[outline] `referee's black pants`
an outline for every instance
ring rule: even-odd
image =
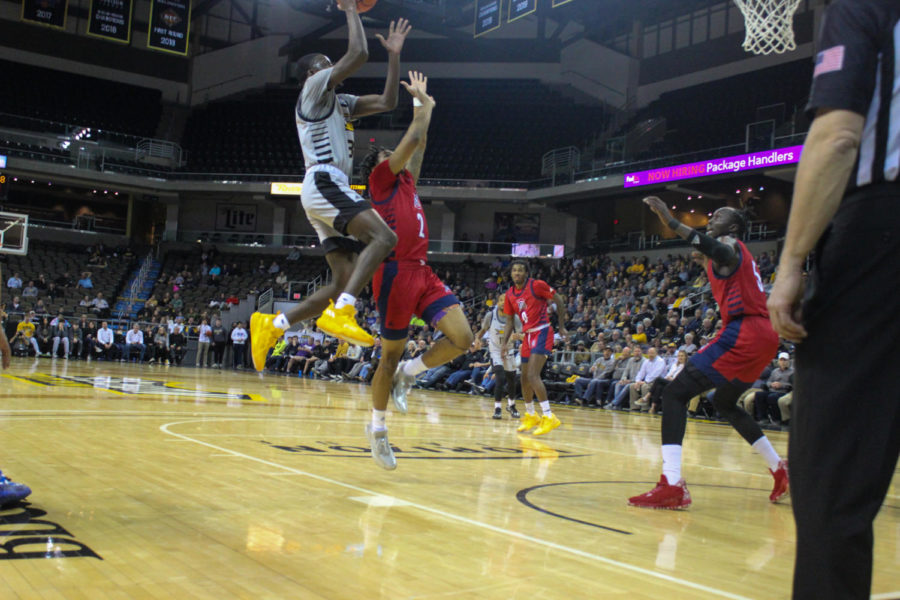
[[[797,528],[797,544],[793,591],[794,599],[869,599],[872,573],[873,521],[882,504],[891,481],[900,450],[900,394],[896,369],[900,356],[900,186],[883,186],[846,197],[817,249],[817,265],[810,275],[803,315],[809,337],[797,347],[792,425],[789,443],[789,457],[793,510]]]

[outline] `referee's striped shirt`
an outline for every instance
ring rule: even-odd
[[[827,10],[820,35],[811,94],[807,109],[813,116],[818,109],[826,108],[850,110],[866,117],[855,173],[849,181],[849,190],[873,184],[896,182],[900,173],[900,61],[900,3],[895,0],[835,0]]]

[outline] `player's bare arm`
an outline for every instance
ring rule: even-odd
[[[729,275],[734,271],[738,264],[740,256],[736,246],[736,240],[730,236],[723,236],[717,239],[701,233],[682,223],[672,215],[665,203],[659,197],[650,196],[643,199],[644,203],[655,213],[664,225],[675,232],[678,236],[694,245],[701,253],[710,258],[717,273],[721,275]]]
[[[555,304],[558,317],[559,333],[563,338],[566,338],[570,335],[565,326],[567,319],[567,315],[565,301],[565,297],[558,293],[555,293],[551,301]]]
[[[413,178],[414,182],[418,182],[420,175],[427,143],[427,128],[408,163],[407,167]],[[421,91],[427,94],[427,77],[425,77],[412,84],[421,88]],[[414,106],[414,116],[418,111],[422,110],[422,107]]]
[[[482,346],[481,340],[490,327],[491,317],[491,311],[487,312],[482,320],[480,329],[475,333],[473,342],[475,350],[480,350]]]
[[[768,301],[768,306],[773,326],[782,337],[796,343],[801,341],[808,335],[802,324],[801,301],[803,293],[803,268],[806,258],[837,211],[856,159],[865,121],[863,116],[848,110],[820,109],[810,129],[798,169],[785,244],[778,267],[776,281]]]
[[[333,89],[363,66],[368,61],[368,46],[363,27],[357,9],[356,0],[337,0],[338,8],[346,13],[348,28],[348,50],[333,66],[329,82],[329,89]]]
[[[411,71],[409,74],[411,83],[402,82],[402,84],[412,97],[420,102],[422,106],[416,107],[413,120],[403,137],[389,158],[389,166],[393,174],[399,174],[408,164],[424,139],[431,120],[432,111],[435,106],[435,100],[427,94],[427,78],[420,73]]]
[[[507,351],[508,345],[515,325],[514,322],[514,316],[508,314],[505,318],[504,334],[501,343],[501,348],[504,353]]]
[[[398,99],[398,91],[400,60],[400,54],[406,38],[411,29],[408,20],[403,19],[390,23],[388,38],[384,38],[381,34],[376,34],[376,38],[387,51],[389,57],[387,74],[383,93],[379,95],[366,95],[358,98],[354,108],[353,116],[358,117],[390,111],[397,107]]]

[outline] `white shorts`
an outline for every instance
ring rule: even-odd
[[[340,248],[349,249],[347,242],[352,241],[352,247],[358,248],[360,243],[347,234],[347,225],[357,214],[372,208],[370,203],[350,187],[347,177],[342,171],[330,165],[315,165],[307,169],[303,184],[301,202],[307,216],[326,252]]]
[[[507,371],[515,371],[517,367],[516,366],[515,352],[511,350],[504,356],[501,351],[500,345],[492,341],[489,341],[489,352],[491,359],[492,365],[497,366],[502,366]]]

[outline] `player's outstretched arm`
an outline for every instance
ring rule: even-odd
[[[389,167],[394,174],[398,174],[407,166],[426,136],[435,102],[433,98],[427,94],[427,77],[417,72],[409,72],[410,83],[402,82],[403,87],[422,105],[415,108],[413,120],[400,142],[389,158]]]
[[[654,196],[650,196],[643,199],[644,203],[655,213],[663,224],[674,231],[680,237],[689,242],[705,255],[712,259],[715,266],[720,267],[733,268],[737,266],[739,260],[739,256],[733,245],[721,242],[682,223],[672,215],[668,208],[660,198]]]
[[[567,319],[567,314],[565,300],[564,296],[558,293],[555,293],[551,301],[555,304],[558,317],[559,334],[564,338],[566,338],[570,335],[565,326]]]
[[[368,59],[368,46],[363,27],[357,9],[356,0],[337,0],[338,8],[346,13],[349,38],[347,52],[333,65],[328,88],[332,89],[349,77],[365,64]]]
[[[387,51],[389,57],[387,74],[383,93],[379,95],[366,95],[358,98],[353,111],[353,117],[360,117],[390,111],[396,108],[398,101],[398,90],[400,63],[400,54],[406,38],[411,29],[407,19],[399,19],[396,23],[392,21],[389,28],[389,34],[386,39],[380,34],[376,34],[376,38]]]
[[[490,326],[491,318],[491,313],[487,312],[482,320],[480,329],[474,334],[474,346],[476,350],[480,350],[482,343],[482,338],[487,332]]]

